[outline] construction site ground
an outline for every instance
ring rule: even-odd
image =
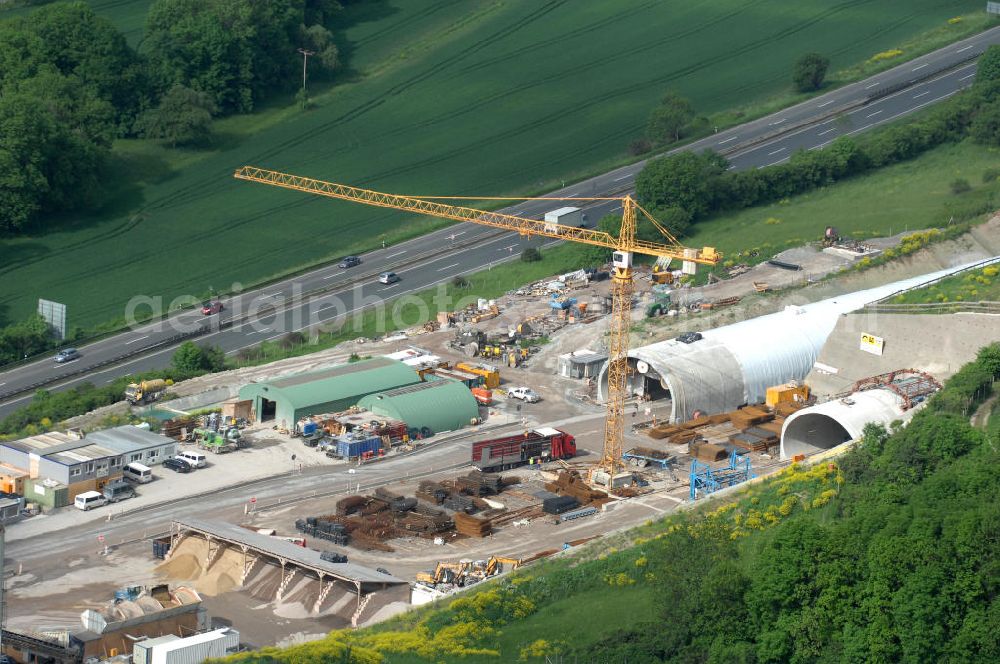
[[[849,262],[808,248],[790,250],[780,258],[804,266],[800,273],[762,265],[734,279],[684,293],[709,300],[739,295],[740,303],[723,309],[645,320],[645,304],[651,301],[649,278],[639,280],[633,345],[672,337],[683,331],[706,329],[807,302],[878,285],[1000,253],[1000,217],[957,240],[939,243],[882,267],[821,278],[844,267]],[[555,376],[558,355],[584,348],[601,351],[607,330],[604,317],[590,323],[573,323],[553,332],[524,368],[502,369],[503,388],[527,384],[543,397],[537,405],[509,401],[499,391],[484,428],[450,436],[435,436],[437,447],[410,457],[408,472],[376,475],[398,493],[411,494],[417,483],[407,476],[447,467],[432,477],[445,479],[463,472],[450,468],[468,455],[469,440],[525,426],[543,425],[560,426],[577,436],[581,463],[595,461],[602,449],[603,407],[593,401],[586,382]],[[80,628],[79,612],[104,605],[120,585],[145,583],[160,579],[148,540],[115,543],[107,554],[94,536],[91,545],[19,559],[15,551],[8,559],[7,624],[36,631],[48,628]],[[272,506],[265,500],[253,515],[244,515],[245,504],[218,507],[210,494],[238,484],[251,497],[255,479],[287,474],[287,496],[295,496],[298,471],[314,485],[328,472],[344,469],[296,440],[262,429],[252,449],[209,459],[213,467],[184,475],[170,474],[139,490],[143,497],[120,505],[121,510],[143,506],[162,520],[170,514],[165,504],[208,492],[201,515],[237,523],[245,521],[294,536],[294,519],[331,512],[337,498],[329,496]],[[460,539],[440,545],[420,537],[391,541],[394,552],[369,552],[346,548],[352,562],[386,569],[405,580],[441,560],[480,559],[495,555],[524,557],[559,548],[565,543],[618,530],[670,512],[686,501],[689,458],[678,449],[678,481],[653,481],[650,494],[612,504],[609,511],[557,525],[548,517],[536,518],[526,527],[505,526],[486,539]],[[233,394],[246,382],[345,362],[352,354],[377,355],[416,346],[455,361],[467,358],[450,345],[455,330],[445,329],[434,332],[414,331],[390,341],[357,340],[307,356],[202,377],[174,385],[172,390],[188,408],[209,406]],[[272,604],[236,591],[206,599],[210,615],[230,620],[257,645],[294,642],[343,625],[331,620],[280,616]],[[68,507],[57,514],[35,517],[7,528],[12,542],[91,527],[108,514],[99,510],[86,514]],[[477,325],[485,331],[505,331],[527,318],[550,311],[546,296],[509,294],[498,300],[501,316]],[[670,403],[653,403],[627,409],[629,420],[663,419]],[[605,280],[570,294],[597,307],[610,286]],[[109,413],[127,408],[118,404],[69,422],[74,426],[92,426]],[[806,287],[765,294],[754,292],[753,281],[767,281],[773,287],[800,283]],[[754,471],[760,475],[780,467],[777,460],[754,454]],[[530,496],[540,480],[529,470],[520,470],[525,482],[515,491]],[[628,431],[624,447],[657,446],[647,436]],[[369,470],[361,467],[358,477],[367,481]],[[898,237],[868,244],[891,245]],[[151,533],[135,531],[136,540]]]

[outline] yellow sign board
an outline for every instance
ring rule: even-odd
[[[860,341],[860,350],[876,355],[880,356],[883,354],[884,344],[884,338],[869,334],[862,334]]]

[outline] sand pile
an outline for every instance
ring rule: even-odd
[[[212,597],[239,588],[243,570],[243,553],[230,549],[225,550],[206,571],[203,566],[208,554],[208,543],[201,538],[188,537],[181,541],[169,560],[158,566],[158,570],[172,579],[189,581],[201,593]]]

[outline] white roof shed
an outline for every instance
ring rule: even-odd
[[[629,359],[636,371],[631,375],[632,389],[639,390],[644,380],[657,380],[662,389],[669,390],[672,401],[671,422],[690,420],[695,409],[710,414],[733,409],[743,404],[764,401],[767,387],[793,380],[804,380],[840,316],[905,289],[909,289],[977,264],[971,263],[865,290],[851,293],[801,306],[790,306],[782,311],[703,332],[703,339],[689,344],[671,340],[629,350]],[[600,373],[599,395],[602,400],[607,398],[606,364]]]

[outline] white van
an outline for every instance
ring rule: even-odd
[[[197,468],[204,468],[207,464],[207,458],[205,454],[195,451],[182,451],[177,454],[176,458],[186,461],[194,467]]]
[[[152,472],[150,468],[142,464],[136,462],[132,462],[124,466],[122,473],[124,479],[131,482],[138,483],[147,483],[153,480]]]
[[[74,502],[74,506],[79,509],[85,511],[93,508],[100,507],[106,504],[107,500],[103,494],[96,491],[88,491],[77,495]]]

